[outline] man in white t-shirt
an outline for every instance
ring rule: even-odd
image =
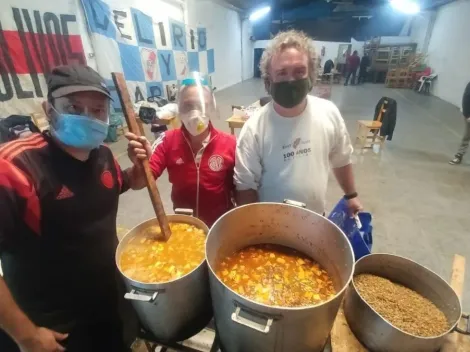
[[[282,202],[285,198],[305,203],[309,209],[321,214],[325,212],[325,199],[330,166],[345,195],[352,214],[356,213],[362,208],[356,192],[351,162],[352,147],[344,121],[338,109],[332,102],[308,95],[315,77],[315,51],[312,40],[303,33],[295,31],[281,32],[273,39],[263,54],[260,65],[266,88],[274,100],[261,109],[257,115],[250,118],[245,124],[240,134],[237,144],[234,180],[237,191],[237,204],[241,205],[260,201],[271,202]]]

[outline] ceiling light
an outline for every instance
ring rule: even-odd
[[[271,11],[271,8],[268,6],[256,10],[249,16],[249,20],[251,21],[255,21],[263,17]]]
[[[390,3],[393,8],[398,11],[402,12],[406,14],[416,14],[420,12],[420,8],[419,4],[415,1],[411,0],[390,0]]]

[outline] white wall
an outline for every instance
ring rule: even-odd
[[[429,12],[425,12],[419,14],[415,16],[411,19],[411,26],[410,37],[412,38],[413,42],[417,43],[417,52],[423,52],[424,44],[427,31],[429,25],[429,21],[430,17]]]
[[[338,49],[340,44],[349,44],[351,43],[331,42],[320,41],[314,40],[315,49],[318,56],[321,55],[321,51],[322,47],[325,47],[325,56],[321,57],[321,66],[323,66],[326,61],[330,59],[331,59],[334,63],[338,55]]]
[[[466,85],[470,80],[470,45],[468,36],[470,32],[470,1],[464,0],[459,0],[444,6],[438,9],[429,44],[428,51],[428,64],[434,72],[438,74],[438,78],[434,83],[433,94],[459,107],[461,106],[461,101],[463,92]]]
[[[422,53],[426,53],[428,49],[429,42],[435,20],[437,14],[436,11],[425,11],[413,17],[411,21],[411,27],[410,36],[413,42],[417,44],[417,51]]]
[[[270,42],[272,40],[256,40],[254,44],[254,48],[266,48]]]
[[[204,26],[207,30],[207,39],[210,47],[215,49],[215,72],[212,77],[213,86],[220,90],[242,81],[242,61],[241,28],[241,21],[239,13],[222,4],[218,1],[204,0],[187,0],[187,8],[188,24],[192,26]]]
[[[254,46],[255,48],[254,42],[249,39],[252,34],[252,23],[247,19],[242,20],[242,30],[241,34],[242,40],[242,79],[244,80],[252,78],[254,75]]]

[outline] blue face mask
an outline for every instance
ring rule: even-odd
[[[107,136],[109,124],[96,119],[84,116],[71,114],[57,114],[54,121],[51,125],[51,134],[61,142],[68,146],[77,148],[91,150],[99,147],[103,142]]]

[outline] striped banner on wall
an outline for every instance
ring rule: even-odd
[[[41,104],[47,96],[47,92],[44,76],[55,66],[71,63],[86,63],[76,15],[77,9],[74,1],[0,0],[0,118],[15,114],[28,114],[41,110]]]

